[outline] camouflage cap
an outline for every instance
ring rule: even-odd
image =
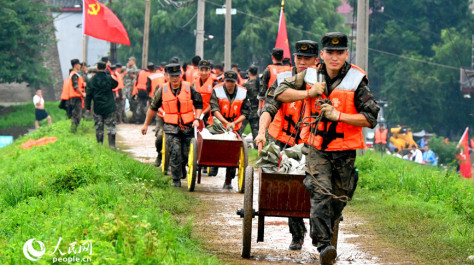
[[[331,33],[327,33],[323,36],[321,41],[323,50],[347,50],[348,48],[348,39],[346,35],[340,32],[329,32]]]

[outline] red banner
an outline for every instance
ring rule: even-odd
[[[280,18],[279,23],[279,28],[275,46],[275,48],[280,48],[284,50],[283,58],[289,58],[291,63],[291,55],[290,51],[288,38],[287,33],[286,23],[283,9],[284,5],[284,1],[282,1],[281,8]]]
[[[466,178],[472,178],[471,165],[469,150],[469,141],[468,134],[469,128],[466,128],[457,146],[461,151],[461,152],[458,157],[460,166],[460,175]]]
[[[124,44],[130,46],[130,43],[127,31],[126,30],[121,22],[112,11],[103,4],[95,0],[84,0],[83,13],[83,18],[84,34],[91,36],[95,38],[104,40],[115,43],[119,43]]]

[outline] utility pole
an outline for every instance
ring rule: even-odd
[[[112,64],[118,63],[117,62],[117,45],[118,44],[110,42],[110,60]],[[109,0],[108,2],[109,4],[109,8],[112,9],[112,0]]]
[[[205,30],[204,32],[205,11],[205,0],[198,0],[197,9],[197,17],[196,38],[196,44],[195,55],[202,57],[200,58],[204,58],[204,36]]]
[[[369,24],[369,0],[358,0],[357,17],[357,32],[356,37],[357,35],[356,50],[356,64],[367,72],[368,72],[368,46]]]
[[[232,28],[231,23],[231,18],[232,0],[226,0],[226,5],[225,26],[225,42],[224,61],[225,65],[224,66],[225,71],[230,70],[231,68],[231,61],[232,63],[231,56],[231,32]]]
[[[146,4],[145,15],[144,32],[143,41],[142,63],[142,69],[145,69],[147,65],[148,57],[148,53],[149,35],[149,31],[150,11],[150,0],[145,0]]]

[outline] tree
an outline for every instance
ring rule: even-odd
[[[50,37],[53,31],[52,24],[52,17],[47,13],[48,7],[41,1],[17,0],[19,1],[0,0],[0,25],[0,61],[3,62],[0,66],[0,82],[26,82],[32,87],[37,88],[41,85],[50,85],[54,82],[50,76],[50,71],[43,66],[44,59],[41,54],[48,46],[55,42]]]
[[[280,0],[269,1],[257,0],[234,1],[233,8],[237,8],[237,14],[232,16],[232,61],[240,64],[242,69],[253,63],[259,65],[261,69],[270,63],[270,53],[276,41],[280,9]],[[196,4],[181,8],[170,6],[159,0],[151,0],[151,14],[149,54],[150,62],[168,61],[172,56],[178,56],[182,62],[191,60],[195,50]],[[328,31],[341,31],[348,33],[349,29],[344,25],[344,18],[335,12],[341,0],[310,0],[308,1],[287,1],[285,5],[285,12],[291,50],[295,42],[302,39],[310,39],[319,42],[322,35]],[[144,3],[140,1],[121,1],[114,4],[114,11],[123,22],[129,33],[132,45],[128,47],[122,46],[119,50],[119,59],[124,60],[129,56],[134,55],[140,59],[143,34],[143,25]],[[211,34],[215,38],[205,42],[204,57],[215,62],[222,62],[224,57],[224,16],[215,14],[215,9],[222,7],[225,1],[219,0],[206,1],[205,29],[206,35]]]

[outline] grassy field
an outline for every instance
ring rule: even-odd
[[[76,135],[69,133],[70,123],[63,121],[42,128],[30,135],[20,138],[11,145],[0,149],[0,264],[51,264],[55,258],[91,258],[91,264],[220,264],[216,258],[205,254],[199,247],[199,243],[191,238],[192,217],[187,216],[191,205],[186,193],[178,192],[169,185],[169,179],[161,175],[154,167],[140,163],[96,143],[93,137],[93,123],[86,121],[82,122]],[[26,259],[23,253],[23,247],[26,241],[33,238],[44,243],[46,252],[39,261],[31,262]],[[19,146],[29,138],[37,139],[44,136],[57,136],[57,142],[47,145],[26,150]],[[40,250],[40,243],[34,243],[33,248]],[[75,242],[75,247],[70,246]]]
[[[360,172],[358,189],[350,206],[365,217],[370,225],[381,238],[394,246],[414,255],[421,263],[430,264],[474,264],[468,261],[468,257],[474,254],[474,182],[467,180],[461,179],[457,173],[440,168],[420,165],[391,156],[385,156],[381,158],[379,154],[368,152],[363,156],[358,156],[356,164]]]
[[[33,102],[19,105],[15,105],[9,106],[14,111],[4,116],[0,116],[0,128],[17,127],[30,127],[34,128],[35,116],[35,110]],[[45,109],[52,118],[53,123],[58,121],[65,120],[66,116],[65,111],[58,108],[59,102],[45,102]],[[47,121],[46,119],[40,122],[40,126],[47,125]]]

